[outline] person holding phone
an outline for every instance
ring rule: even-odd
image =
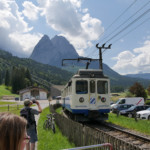
[[[26,118],[27,122],[27,135],[31,137],[30,138],[29,143],[26,144],[26,150],[35,150],[35,143],[38,141],[37,134],[36,126],[35,115],[40,115],[38,114],[42,112],[42,109],[39,102],[36,100],[32,98],[32,100],[26,99],[24,101],[24,106],[25,106],[22,110],[21,108],[20,115],[25,118]],[[38,110],[31,108],[31,107],[34,102],[38,107]]]

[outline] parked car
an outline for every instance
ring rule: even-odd
[[[19,97],[15,97],[15,101],[19,101]]]
[[[143,119],[150,120],[150,106],[148,109],[141,111],[137,112],[137,118]]]
[[[112,109],[116,106],[122,104],[127,104],[140,105],[144,105],[144,98],[142,97],[127,97],[123,98],[119,98],[119,99],[116,103],[111,105],[111,109]]]
[[[125,110],[131,107],[132,106],[134,105],[132,104],[121,104],[119,105],[118,105],[113,108],[112,107],[112,112],[115,113],[122,111],[120,110]]]
[[[59,104],[61,100],[61,96],[57,96],[56,99],[56,104]]]
[[[120,115],[124,115],[130,117],[135,117],[136,112],[143,110],[145,110],[150,107],[149,105],[143,105],[139,106],[135,105],[137,106],[133,106],[128,109],[120,111]]]

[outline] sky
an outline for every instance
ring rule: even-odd
[[[73,45],[80,56],[95,58],[99,58],[98,50],[95,45],[99,42],[99,47],[106,42],[105,47],[112,43],[111,49],[102,49],[103,63],[107,64],[112,69],[120,74],[150,73],[150,0],[29,0],[0,0],[0,49],[6,50],[20,57],[29,57],[31,54],[35,46],[44,34],[48,35],[50,39],[57,35],[63,36]]]

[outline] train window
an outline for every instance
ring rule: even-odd
[[[86,81],[76,81],[76,93],[79,94],[87,94],[88,92],[88,82]]]
[[[98,94],[107,94],[108,92],[108,82],[106,81],[98,81],[97,84],[97,90]]]
[[[90,82],[90,93],[95,93],[95,82],[96,81],[92,80]]]

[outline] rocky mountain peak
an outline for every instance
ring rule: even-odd
[[[58,36],[56,35],[55,37],[51,39],[52,43],[56,46],[54,47],[57,47],[63,58],[63,59],[66,58],[78,58],[79,56],[72,44],[70,44],[68,40],[64,37],[62,36]]]
[[[59,67],[61,67],[61,63],[62,59],[69,58],[78,58],[79,56],[74,47],[69,42],[65,37],[61,36],[56,36],[50,40],[50,38],[46,35],[44,35],[37,44],[34,49],[30,57],[30,58],[34,60],[42,63],[51,65]]]
[[[53,45],[50,39],[47,35],[44,35],[37,44],[34,49],[37,47],[43,48],[41,47],[48,48],[49,45],[50,47],[53,46]],[[40,50],[40,49],[39,48],[39,50]],[[34,50],[33,51],[34,53]]]

